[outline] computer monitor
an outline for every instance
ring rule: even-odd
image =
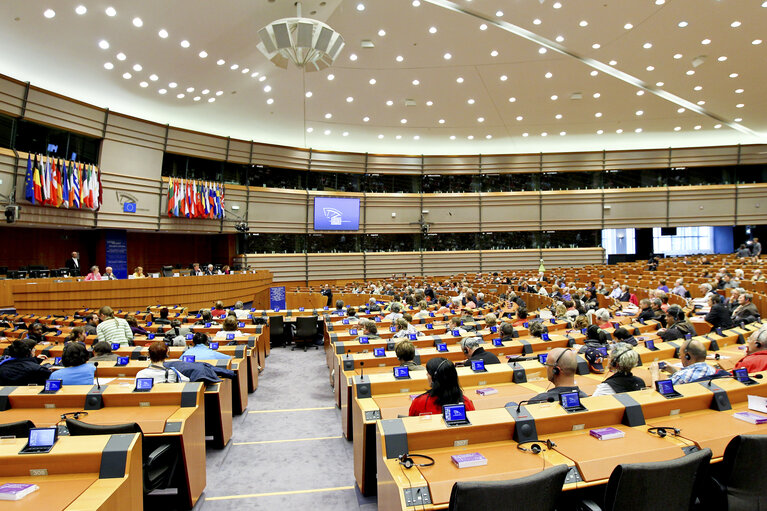
[[[161,272],[163,277],[172,277],[174,273],[173,267],[171,266],[163,266]]]

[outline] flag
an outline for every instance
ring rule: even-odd
[[[77,209],[80,209],[81,205],[81,164],[75,163],[75,166],[72,179],[72,206]]]
[[[173,182],[175,181],[171,178],[168,179],[167,198],[167,212],[168,216],[172,216],[174,197]]]
[[[193,205],[193,184],[192,180],[187,182],[186,197],[186,214],[187,218],[192,218],[194,210]]]
[[[173,213],[176,217],[180,216],[181,200],[182,198],[181,194],[182,188],[182,180],[176,179],[174,185],[174,208]]]
[[[60,202],[60,206],[67,208],[69,207],[69,189],[70,191],[69,182],[70,178],[69,177],[71,167],[71,163],[68,165],[66,160],[64,160],[62,168],[61,189],[61,193],[62,199]]]
[[[91,209],[95,211],[99,209],[100,205],[100,180],[98,168],[95,165],[91,164],[91,174],[90,199],[90,205]]]
[[[42,161],[41,178],[41,190],[42,204],[46,204],[50,197],[49,190],[49,168],[50,160],[46,155],[44,163]]]
[[[56,207],[60,207],[62,203],[63,199],[63,192],[62,188],[63,180],[63,175],[62,162],[60,158],[55,168],[56,169],[55,182],[56,192],[54,195],[54,204]]]
[[[38,158],[35,154],[34,167],[34,196],[36,204],[42,204],[43,199],[42,192],[42,179],[40,167],[40,163],[38,163]]]
[[[35,203],[34,190],[34,171],[32,162],[31,158],[31,154],[28,154],[27,170],[25,178],[25,199],[33,204]]]

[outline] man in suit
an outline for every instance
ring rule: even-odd
[[[205,272],[205,275],[215,275],[214,266],[213,264],[209,264]]]
[[[72,252],[71,257],[66,261],[65,266],[69,271],[70,275],[75,276],[80,276],[81,274],[80,266],[79,253],[77,252]]]
[[[204,274],[202,269],[200,268],[200,264],[198,263],[194,263],[193,266],[192,271],[192,275],[197,276],[201,276]]]
[[[322,290],[320,294],[327,297],[327,306],[329,307],[333,304],[332,300],[333,296],[332,291],[327,283]]]
[[[114,275],[112,267],[108,266],[105,268],[105,272],[102,276],[102,280],[117,280],[117,277]]]

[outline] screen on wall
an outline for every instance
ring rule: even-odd
[[[359,229],[359,220],[360,202],[359,198],[346,198],[316,197],[314,200],[314,230],[319,231],[335,230],[350,231],[355,231]]]

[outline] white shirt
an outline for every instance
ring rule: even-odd
[[[155,384],[166,383],[166,372],[167,374],[167,383],[190,382],[189,378],[180,373],[174,369],[166,368],[162,368],[153,365],[136,373],[136,378],[153,378]]]
[[[227,331],[221,330],[216,333],[215,338],[218,339],[226,339],[228,334],[234,334],[235,337],[241,336],[245,335],[243,334],[239,330],[233,331]]]

